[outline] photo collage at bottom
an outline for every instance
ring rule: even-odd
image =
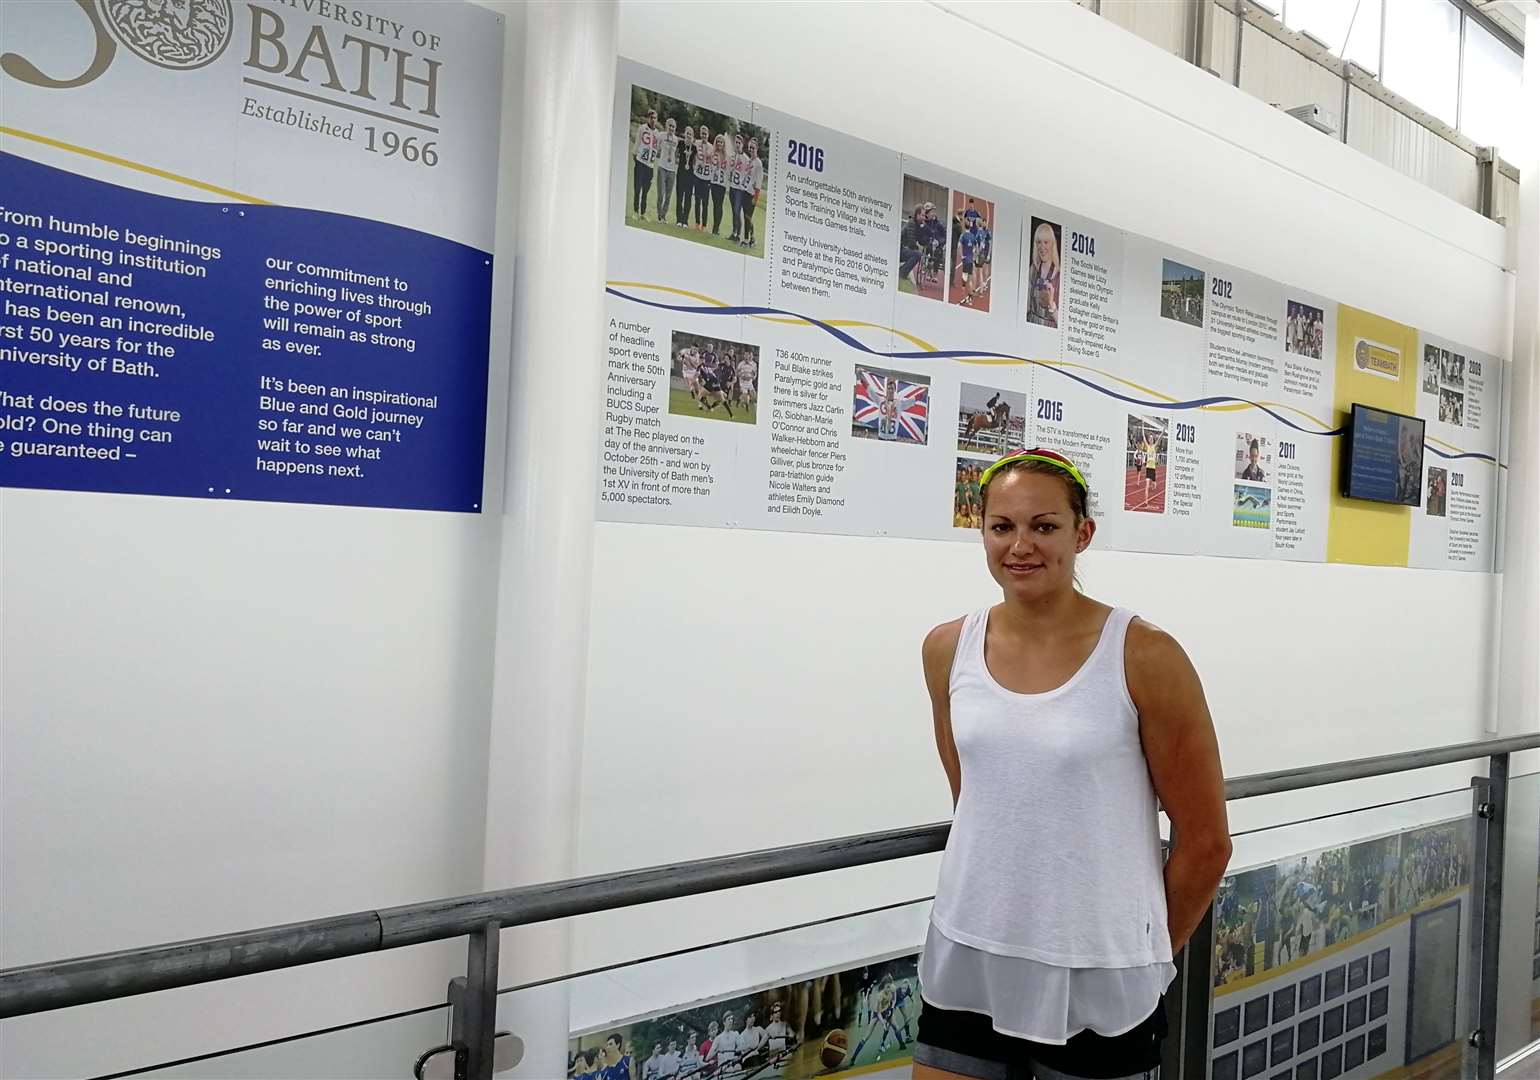
[[[911,1056],[920,1010],[916,954],[859,966],[574,1036],[569,1042],[568,1080],[804,1080],[889,1063],[900,1064]]]

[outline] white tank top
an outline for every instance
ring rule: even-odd
[[[950,718],[961,767],[961,791],[942,865],[932,917],[935,928],[953,942],[997,956],[1021,957],[1065,968],[1128,968],[1171,963],[1156,799],[1139,736],[1138,716],[1127,689],[1124,667],[1125,638],[1133,613],[1121,607],[1110,612],[1096,647],[1079,670],[1057,689],[1035,694],[1016,693],[997,684],[984,663],[988,607],[965,619],[950,677]]]

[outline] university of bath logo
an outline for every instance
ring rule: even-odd
[[[231,0],[101,0],[99,7],[104,20],[121,43],[138,56],[164,68],[182,70],[202,67],[217,58],[231,41],[233,22]]]

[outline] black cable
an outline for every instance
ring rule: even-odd
[[[153,1071],[158,1071],[321,1036],[355,1028],[409,1017],[448,1008],[447,1004],[439,1003],[426,1006],[262,1041],[244,1045],[93,1077],[88,1080],[119,1080]]]

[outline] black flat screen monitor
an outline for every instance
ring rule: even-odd
[[[1342,457],[1341,489],[1345,497],[1411,506],[1421,505],[1425,428],[1424,420],[1356,403],[1352,407]]]

